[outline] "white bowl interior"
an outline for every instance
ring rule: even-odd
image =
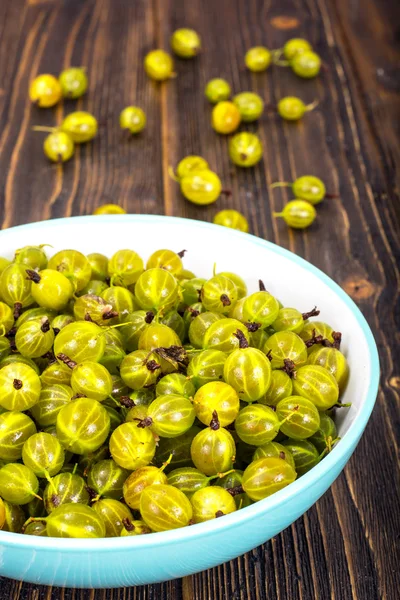
[[[339,410],[337,416],[339,435],[343,437],[359,413],[366,398],[370,379],[370,355],[363,331],[349,305],[338,295],[329,279],[319,275],[302,261],[294,261],[279,248],[271,244],[267,245],[253,236],[237,233],[222,227],[187,220],[145,216],[112,216],[56,220],[3,231],[0,236],[0,256],[12,258],[14,250],[26,245],[51,244],[46,250],[49,256],[62,249],[73,248],[85,253],[98,252],[111,256],[117,249],[130,248],[139,253],[145,260],[157,249],[168,248],[178,251],[187,249],[183,265],[201,277],[212,277],[214,262],[218,271],[233,271],[244,278],[250,292],[258,290],[258,280],[262,279],[267,289],[286,306],[297,307],[302,313],[316,306],[322,311],[318,319],[326,322],[343,334],[342,350],[348,359],[351,371],[348,385],[342,397],[342,402],[352,402],[351,408]]]

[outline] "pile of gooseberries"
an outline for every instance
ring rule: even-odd
[[[109,257],[99,253],[85,255],[76,250],[62,250],[48,257],[43,246],[27,246],[16,251],[12,260],[0,258],[0,529],[27,535],[58,537],[115,537],[147,534],[192,525],[233,513],[282,489],[320,462],[339,440],[334,418],[336,410],[345,406],[340,400],[349,376],[347,359],[340,349],[341,335],[318,317],[317,307],[306,312],[282,305],[260,282],[260,290],[249,293],[244,279],[232,272],[215,272],[206,280],[183,268],[183,253],[160,248],[145,261],[132,249],[121,249]],[[186,175],[179,164],[176,176]]]

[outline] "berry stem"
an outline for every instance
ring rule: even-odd
[[[271,190],[272,189],[273,189],[281,187],[291,187],[292,184],[289,182],[275,182],[269,186]]]
[[[180,180],[176,175],[172,167],[173,166],[169,166],[168,169],[168,173],[169,175],[175,182],[180,183]]]
[[[308,112],[313,110],[319,105],[320,101],[316,99],[310,104],[306,105],[305,110]]]
[[[57,128],[56,127],[40,126],[33,126],[32,129],[34,131],[51,133],[57,130]]]

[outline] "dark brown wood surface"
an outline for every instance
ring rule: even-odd
[[[119,202],[130,212],[176,215],[211,221],[218,207],[235,207],[247,215],[253,233],[297,252],[332,276],[358,303],[376,335],[382,367],[381,387],[374,414],[352,459],[336,483],[307,514],[274,539],[237,560],[195,576],[163,584],[123,590],[78,591],[54,589],[0,579],[0,600],[267,600],[370,600],[399,598],[399,396],[400,386],[399,343],[400,151],[399,147],[400,65],[400,5],[394,0],[29,0],[1,0],[0,5],[0,220],[2,227],[49,218],[92,213],[95,207],[106,202]],[[210,107],[202,96],[207,79],[218,76],[226,77],[237,91],[255,90],[272,104],[286,94],[297,95],[309,102],[319,98],[319,107],[295,125],[282,122],[271,113],[247,129],[259,132],[265,148],[263,162],[252,170],[232,169],[227,154],[227,139],[216,135],[209,125]],[[289,197],[286,190],[267,191],[275,180],[290,180],[305,172],[321,176],[339,197],[321,205],[317,222],[306,232],[293,232],[270,217]],[[252,74],[243,68],[243,53],[252,45],[263,44],[275,49],[295,35],[308,38],[323,58],[325,68],[318,80],[300,81],[289,70],[275,67],[262,74]],[[102,126],[95,142],[77,149],[75,159],[63,167],[49,165],[42,153],[43,134],[31,132],[32,125],[54,125],[76,107],[94,112]],[[167,168],[189,152],[204,155],[234,194],[220,199],[217,204],[202,210],[185,201],[168,175]],[[38,110],[28,102],[28,83],[38,72],[56,73],[70,65],[86,65],[90,80],[90,91],[83,99],[46,110]],[[181,26],[193,27],[202,35],[204,51],[195,61],[176,60],[177,78],[160,85],[148,80],[141,64],[147,50],[167,46],[171,32]],[[119,111],[127,104],[143,106],[149,123],[144,133],[131,141],[123,140],[118,124]]]

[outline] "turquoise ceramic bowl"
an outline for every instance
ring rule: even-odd
[[[130,538],[82,540],[30,537],[0,531],[0,575],[41,584],[72,587],[105,588],[146,584],[185,576],[217,565],[240,555],[261,544],[284,529],[303,514],[329,487],[340,473],[353,452],[367,423],[375,402],[379,378],[379,364],[376,346],[370,328],[358,308],[339,286],[315,267],[297,256],[271,243],[253,236],[206,223],[168,217],[124,215],[125,216],[81,217],[29,224],[0,232],[0,256],[12,256],[13,250],[25,245],[45,243],[53,245],[51,253],[70,246],[87,253],[98,251],[108,255],[120,248],[133,248],[146,259],[156,248],[188,249],[184,266],[202,277],[211,277],[214,261],[218,271],[233,271],[244,277],[251,291],[255,291],[260,277],[269,290],[285,304],[306,311],[317,305],[321,310],[321,318],[343,333],[343,348],[351,368],[350,382],[343,397],[343,402],[352,402],[351,408],[341,410],[338,426],[341,440],[327,457],[311,471],[280,492],[251,506],[217,520],[173,531]]]

